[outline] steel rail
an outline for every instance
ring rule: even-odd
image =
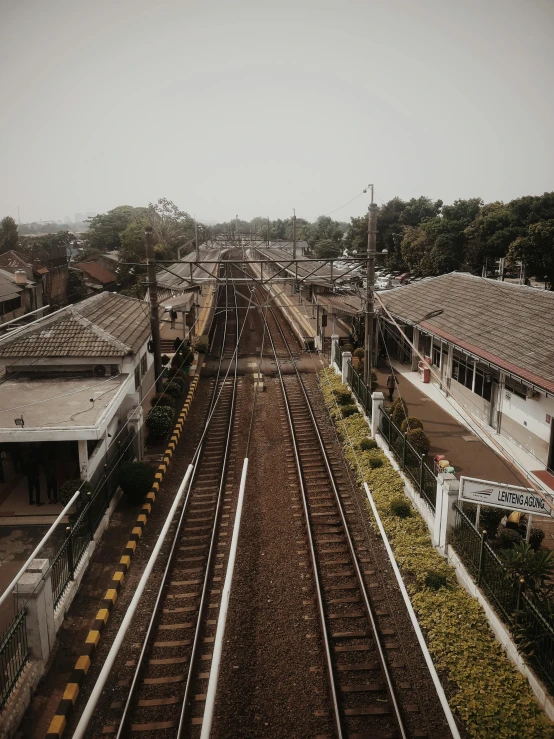
[[[145,657],[150,644],[160,605],[165,595],[168,579],[173,563],[175,552],[180,541],[182,528],[188,509],[188,505],[199,468],[203,447],[212,418],[223,387],[218,390],[218,386],[222,368],[223,358],[223,350],[227,333],[227,322],[228,316],[226,312],[222,343],[222,351],[220,356],[214,389],[206,423],[200,440],[192,460],[193,471],[190,477],[185,499],[181,511],[154,606],[137,663],[118,729],[116,739],[121,739],[125,730],[132,708],[135,695],[144,666]],[[190,684],[195,652],[198,642],[197,636],[199,631],[210,569],[210,559],[206,569],[193,646],[187,677],[187,687],[183,701],[183,708],[186,704],[186,698]],[[212,557],[214,534],[218,517],[220,498],[219,494],[217,508],[208,557]],[[235,362],[231,415],[231,421],[234,408],[237,375]],[[222,481],[226,473],[226,462],[222,470]],[[180,729],[184,714],[182,709],[179,726]],[[228,435],[225,454],[227,460]],[[238,323],[236,340],[238,346]],[[223,386],[226,383],[227,375],[223,380]],[[226,290],[226,304],[228,301],[228,294]],[[220,484],[220,491],[224,488]],[[229,429],[233,428],[230,422]]]
[[[268,307],[288,352],[311,419],[334,495],[361,593],[373,633],[375,643],[379,656],[382,671],[399,730],[403,739],[408,737],[386,660],[384,648],[378,630],[375,616],[363,578],[362,573],[333,473],[325,446],[318,427],[314,412],[288,341],[272,307]],[[318,601],[320,619],[322,626],[327,665],[331,684],[332,700],[335,712],[335,721],[339,738],[344,736],[338,703],[334,669],[330,652],[325,614],[315,551],[303,475],[289,402],[280,368],[280,361],[277,354],[269,326],[266,321],[268,333],[274,353],[283,392],[293,443],[296,463],[300,481],[302,500],[306,521]]]

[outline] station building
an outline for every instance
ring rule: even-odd
[[[4,370],[0,383],[0,443],[3,454],[0,483],[12,487],[18,484],[17,473],[24,473],[25,455],[33,451],[43,460],[54,454],[60,468],[59,484],[74,477],[89,481],[94,485],[122,442],[128,440],[131,428],[134,454],[141,455],[142,404],[154,381],[153,356],[148,350],[150,335],[149,309],[146,302],[114,293],[102,292],[74,305],[68,306],[0,339],[0,365]]]
[[[417,369],[420,358],[409,343],[415,345],[432,367],[431,381],[437,383],[445,394],[449,394],[472,416],[534,457],[542,468],[553,472],[554,466],[554,293],[475,276],[467,273],[455,272],[378,294],[383,307],[380,318],[383,338],[390,356]],[[395,322],[410,340],[403,337]]]

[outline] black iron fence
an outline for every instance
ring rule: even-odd
[[[116,449],[110,462],[105,465],[103,473],[93,492],[82,496],[73,524],[67,528],[67,537],[54,557],[50,566],[54,604],[55,608],[67,587],[74,578],[75,570],[79,564],[102,518],[110,503],[117,486],[118,471],[122,463],[130,459],[133,455],[134,432],[130,432],[124,440],[118,443]]]
[[[353,367],[351,362],[348,362],[347,375],[348,384],[349,384],[356,398],[370,419],[372,415],[372,405],[371,392],[367,387],[358,371]]]
[[[14,687],[26,664],[29,656],[27,643],[26,622],[26,609],[22,608],[14,619],[4,636],[0,644],[0,707],[3,707],[13,691]]]
[[[411,445],[406,436],[392,421],[387,413],[381,408],[379,423],[379,429],[390,450],[394,455],[402,470],[411,480],[415,489],[423,498],[433,512],[435,512],[436,500],[437,477],[434,473],[426,455],[422,455]]]
[[[124,440],[120,441],[108,457],[109,463],[105,465],[103,473],[92,492],[82,496],[80,501],[75,504],[77,511],[69,517],[74,519],[73,524],[67,528],[67,536],[52,559],[50,569],[54,606],[55,608],[69,584],[74,578],[75,572],[118,486],[117,473],[122,463],[133,457],[134,432],[130,432]],[[26,611],[23,607],[17,614],[4,635],[0,644],[0,711],[10,696],[19,677],[28,659],[26,624]]]
[[[471,520],[459,506],[455,504],[455,523],[452,539],[452,545],[468,570],[501,617],[511,628],[519,647],[552,691],[554,687],[554,621],[542,613],[539,603],[526,593],[521,582],[509,576],[507,568],[486,540],[486,536],[478,531]]]

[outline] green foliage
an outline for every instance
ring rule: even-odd
[[[353,415],[358,413],[358,410],[356,405],[352,404],[353,405],[347,405],[341,406],[341,411],[343,418],[346,418]]]
[[[131,503],[139,503],[150,490],[154,481],[154,470],[148,464],[141,462],[126,462],[121,467],[118,474],[118,483]]]
[[[86,297],[88,292],[84,281],[84,277],[81,270],[71,268],[68,270],[67,297],[68,303],[73,304],[78,302]]]
[[[162,438],[166,436],[173,427],[174,417],[174,413],[172,409],[166,406],[158,406],[151,409],[146,419],[146,425],[153,437],[158,438]]]
[[[341,255],[343,250],[342,246],[338,243],[329,239],[324,239],[318,242],[317,242],[314,248],[314,254],[317,259],[327,259],[336,258]]]
[[[534,593],[538,593],[545,588],[554,575],[554,552],[550,550],[543,550],[535,551],[527,542],[521,541],[514,544],[512,548],[500,550],[499,556],[507,568],[506,578],[516,579],[523,578]]]
[[[372,455],[368,455],[368,461],[369,465],[372,469],[376,469],[379,468],[383,466],[383,457],[379,454],[380,455],[374,454],[370,454]]]
[[[352,394],[347,391],[336,391],[335,395],[337,402],[341,405],[347,405],[352,404]]]
[[[181,382],[176,379],[164,385],[164,393],[165,393],[176,399],[180,397],[183,391],[183,386]]]
[[[153,395],[151,402],[151,406],[165,406],[171,408],[175,408],[175,399],[169,395],[164,392]]]
[[[375,370],[371,370],[371,385],[370,389],[371,393],[375,392],[378,386],[378,381],[377,376]]]
[[[529,539],[529,543],[532,549],[536,551],[540,548],[543,540],[545,536],[545,532],[539,528],[531,528],[530,536]]]
[[[116,250],[121,248],[122,244],[120,236],[127,228],[131,223],[135,222],[139,223],[146,216],[146,209],[142,208],[137,208],[127,205],[123,205],[115,208],[104,214],[99,214],[89,219],[89,229],[87,235],[88,240],[91,247],[104,251]],[[144,255],[144,230],[142,230],[142,252]]]
[[[397,428],[399,428],[404,420],[408,417],[408,409],[407,405],[403,399],[397,398],[391,406],[390,411],[390,416],[392,421]]]
[[[170,359],[168,355],[164,354],[161,357],[161,362],[164,367],[170,362]]]
[[[179,369],[175,367],[170,367],[168,370],[168,377],[173,378],[177,378],[181,379],[185,384],[186,382],[186,377],[187,377],[183,370]]]
[[[419,429],[423,429],[423,423],[416,417],[410,416],[403,420],[400,426],[400,430],[404,433],[409,430]]]
[[[390,503],[389,508],[391,515],[401,518],[407,518],[412,516],[412,509],[409,503],[405,497],[400,497],[392,499]]]
[[[511,549],[522,541],[522,538],[518,531],[513,529],[505,528],[500,531],[497,539],[499,548],[505,550]],[[488,531],[489,530],[480,525],[480,529]]]
[[[447,576],[442,572],[431,571],[426,574],[425,579],[425,586],[430,589],[436,591],[442,588],[447,587]]]
[[[489,538],[493,538],[497,536],[499,524],[506,514],[506,510],[492,507],[484,506],[481,508],[480,519],[480,528],[486,530]]]
[[[344,454],[360,483],[368,483],[398,564],[407,580],[407,587],[419,621],[426,634],[429,648],[438,670],[444,673],[453,688],[449,693],[449,703],[464,725],[467,736],[473,739],[552,739],[552,727],[537,705],[527,682],[508,659],[492,633],[482,608],[464,589],[458,586],[455,571],[432,545],[428,529],[423,519],[416,513],[404,519],[391,515],[389,506],[392,500],[403,496],[404,482],[386,460],[380,469],[372,469],[364,458],[368,455],[355,452],[362,440],[367,437],[367,424],[360,415],[342,420],[333,415],[334,402],[333,391],[342,385],[332,369],[320,372],[320,387],[343,442]],[[447,585],[435,591],[424,584],[430,572],[444,575]]]
[[[17,250],[19,240],[18,229],[16,222],[12,217],[6,215],[0,222],[0,253],[12,250]]]
[[[408,441],[420,455],[425,455],[429,452],[430,446],[430,442],[429,438],[422,429],[417,428],[407,432],[406,437]]]
[[[342,349],[344,353],[344,351],[348,351],[352,352],[353,351],[353,347],[350,343],[346,343],[342,345]]]
[[[355,357],[361,360],[363,360],[365,356],[365,352],[363,348],[358,348],[354,350],[353,355]]]
[[[194,346],[197,353],[203,354],[207,353],[209,346],[209,336],[204,335],[197,338]]]
[[[59,491],[59,499],[65,506],[73,496],[77,490],[81,489],[81,497],[83,498],[88,492],[92,492],[92,488],[88,481],[82,481],[80,478],[67,480],[60,488]]]
[[[359,447],[361,451],[369,451],[378,448],[377,442],[371,438],[365,438],[359,443]]]

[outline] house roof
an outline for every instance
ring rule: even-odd
[[[554,393],[554,293],[475,276],[467,273],[454,272],[414,284],[379,293],[377,298],[391,314],[423,328],[481,358],[537,386]],[[440,315],[425,320],[426,315],[439,309],[443,311]]]
[[[103,292],[74,305],[68,306],[52,315],[36,321],[14,335],[0,339],[0,358],[37,357],[101,357],[120,356],[138,351],[150,334],[150,321],[147,307],[143,301],[113,293]]]
[[[117,278],[116,274],[95,261],[74,263],[71,266],[84,272],[94,279],[104,284],[108,284],[116,282]]]
[[[3,302],[17,298],[23,289],[16,285],[14,275],[10,273],[0,269],[0,301]]]
[[[14,250],[9,250],[0,255],[0,267],[15,269],[31,269],[36,274],[47,274],[49,270],[38,262],[26,259],[24,255]]]

